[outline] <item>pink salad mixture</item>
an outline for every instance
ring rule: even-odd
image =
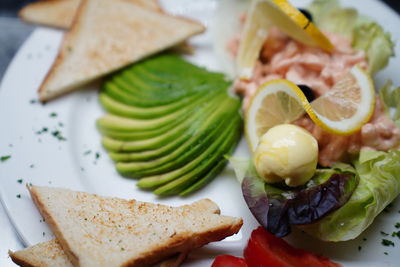
[[[335,47],[333,52],[329,53],[317,48],[306,46],[292,39],[275,28],[271,30],[261,52],[253,72],[253,77],[248,81],[237,80],[235,84],[235,91],[244,96],[244,108],[246,108],[250,98],[261,84],[274,79],[286,79],[298,84],[302,84],[311,87],[317,97],[329,90],[337,82],[356,64],[366,69],[368,65],[364,52],[353,51],[349,38],[326,32],[325,33]],[[358,154],[361,148],[385,151],[400,146],[400,131],[386,115],[382,103],[377,99],[374,115],[369,122],[362,127],[361,131],[349,136],[339,136],[328,133],[316,126],[308,116],[304,116],[294,123],[303,127],[313,134],[318,141],[319,147],[319,163],[323,166],[330,166],[337,161],[346,161],[351,155]],[[236,37],[227,45],[232,54],[236,55],[241,38]]]

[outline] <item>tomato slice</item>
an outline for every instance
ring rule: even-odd
[[[290,245],[284,240],[273,235],[261,227],[260,227],[252,232],[251,237],[244,252],[245,259],[249,267],[302,267],[306,266],[319,267],[339,267],[340,265],[330,261],[328,258],[320,256],[304,250],[295,248]]]
[[[243,258],[240,258],[229,255],[221,255],[216,257],[211,267],[246,267],[248,266]]]

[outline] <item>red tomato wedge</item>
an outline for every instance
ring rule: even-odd
[[[306,266],[311,267],[338,267],[342,265],[330,261],[328,258],[300,249],[297,249],[288,244],[286,241],[273,235],[261,227],[260,227],[252,232],[251,237],[244,252],[245,259],[248,267],[302,267]]]
[[[246,267],[248,266],[243,258],[240,258],[229,255],[221,255],[216,257],[211,267]]]

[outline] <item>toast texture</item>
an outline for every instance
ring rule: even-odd
[[[81,0],[43,0],[37,2],[31,3],[22,8],[18,14],[21,19],[29,23],[58,28],[63,29],[68,29],[72,26],[73,20],[78,10]],[[126,0],[133,3],[155,11],[161,11],[161,8],[157,0]]]
[[[82,0],[76,17],[70,31],[65,34],[59,53],[53,65],[39,89],[39,99],[44,102],[77,89],[82,86],[94,80],[158,52],[162,51],[182,42],[188,38],[205,30],[204,26],[197,22],[188,19],[177,17],[160,12],[156,12],[124,0]]]
[[[16,252],[9,251],[9,255],[13,261],[13,262],[22,267],[73,267],[67,256],[64,252],[62,248],[57,239],[54,239],[49,241],[38,244]],[[153,267],[178,267],[183,261],[186,257],[186,254],[182,253],[171,257],[158,263],[153,265]]]
[[[175,207],[124,199],[103,197],[97,195],[58,188],[42,187],[29,187],[32,198],[43,216],[53,231],[71,262],[75,266],[151,266],[160,261],[180,253],[185,253],[213,241],[218,241],[238,232],[243,224],[242,219],[220,215],[217,205],[210,200],[201,200],[190,205]]]
[[[9,251],[9,255],[14,262],[20,266],[25,267],[73,267],[73,266],[64,252],[61,246],[57,240],[55,239],[35,245],[19,251],[13,252]]]

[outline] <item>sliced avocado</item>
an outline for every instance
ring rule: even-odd
[[[231,83],[225,80],[223,74],[211,72],[196,66],[173,54],[161,54],[144,60],[112,75],[103,84],[99,99],[108,114],[97,121],[98,130],[104,135],[103,145],[108,151],[110,156],[116,163],[116,168],[120,173],[134,177],[144,177],[138,183],[139,187],[157,189],[153,192],[160,195],[180,194],[184,195],[197,190],[212,180],[227,164],[223,156],[236,146],[241,130],[241,118],[238,112],[240,105],[239,100],[228,96],[227,91]]]
[[[105,128],[100,129],[101,133],[112,139],[122,141],[129,141],[142,140],[151,138],[162,135],[181,124],[183,122],[187,120],[193,113],[194,112],[190,112],[187,116],[183,116],[179,117],[174,121],[159,128],[149,130],[137,131],[129,131],[121,132],[123,131],[104,129]]]
[[[186,196],[200,189],[209,183],[224,169],[228,162],[229,161],[225,159],[221,159],[207,174],[207,175],[201,178],[191,185],[179,193],[180,196]]]
[[[225,138],[222,143],[219,143],[219,147],[216,149],[202,161],[199,163],[195,169],[172,181],[162,186],[157,188],[154,193],[161,196],[166,196],[171,195],[178,194],[191,185],[200,179],[210,171],[220,160],[224,161],[224,155],[230,151],[231,147],[235,145],[238,141],[240,136],[240,129],[241,127],[237,124],[235,124],[233,129],[231,129],[232,132]]]
[[[180,145],[173,145],[180,139],[184,137],[183,136],[175,140],[166,146],[172,148],[165,150],[165,147],[153,151],[126,153],[110,152],[109,154],[111,158],[115,161],[120,162],[140,162],[140,161],[148,163],[164,156],[167,154],[175,153],[176,150],[180,150],[197,145],[199,139],[205,138],[203,135],[210,136],[212,133],[208,131],[214,131],[214,128],[220,127],[220,125],[225,125],[219,121],[222,119],[220,117],[210,113],[204,113],[206,119],[197,132],[201,133],[201,135],[196,133],[191,136],[187,136],[187,142],[185,139],[185,144],[181,147],[182,143],[177,143]]]
[[[204,97],[196,99],[185,107],[174,112],[171,112],[170,115],[175,114],[177,118],[168,123],[164,123],[158,128],[147,130],[149,129],[130,131],[129,132],[125,131],[115,130],[115,126],[114,124],[111,129],[109,124],[108,126],[103,122],[98,122],[99,129],[101,133],[113,139],[124,141],[142,140],[161,135],[167,132],[176,127],[181,123],[191,117],[193,113],[198,112],[198,107],[203,103],[207,103],[215,100],[213,99],[218,98],[218,95],[210,94]]]
[[[158,149],[154,150],[143,151],[137,152],[127,152],[123,153],[115,152],[109,152],[111,159],[117,162],[120,161],[138,161],[153,160],[157,158],[162,157],[170,153],[174,150],[181,146],[184,143],[192,137],[188,135],[182,135],[180,138],[176,139],[162,147]]]
[[[116,77],[112,80],[118,85],[128,91],[137,93],[138,96],[148,98],[152,100],[160,98],[179,98],[191,92],[195,91],[199,92],[204,91],[212,91],[226,88],[231,84],[225,81],[211,82],[208,76],[200,77],[196,79],[187,79],[187,77],[183,76],[178,80],[174,81],[170,80],[158,81],[147,79],[138,73],[134,73],[130,72],[121,77]]]
[[[195,170],[202,170],[200,164],[206,164],[208,158],[212,157],[224,141],[229,139],[228,136],[235,134],[234,131],[237,131],[238,126],[237,123],[232,123],[229,127],[225,128],[219,137],[214,141],[212,145],[207,148],[202,154],[181,168],[164,174],[148,177],[140,179],[137,185],[142,188],[153,188],[170,182],[175,180],[180,177],[186,175],[190,175],[190,173],[199,173]],[[166,188],[160,189],[159,193],[162,193]],[[167,188],[170,189],[170,187]]]
[[[179,149],[180,154],[175,153],[176,151],[162,158],[156,160],[156,162],[146,162],[141,165],[142,168],[138,167],[133,163],[128,166],[121,166],[125,163],[117,163],[117,170],[119,170],[123,167],[130,168],[131,177],[135,177],[142,178],[147,176],[151,176],[164,173],[178,169],[182,167],[189,162],[197,157],[209,147],[215,139],[215,132],[212,132],[213,135],[208,138],[204,138],[204,140],[195,144],[188,148],[185,143],[184,147],[186,150],[186,154],[183,149]],[[223,126],[227,126],[224,123]],[[221,128],[218,129],[221,130]]]
[[[196,130],[201,124],[204,119],[207,110],[213,110],[213,106],[219,109],[225,107],[225,105],[217,105],[220,104],[219,98],[216,98],[212,101],[203,103],[196,107],[195,113],[197,113],[196,117],[185,121],[181,124],[163,135],[154,137],[149,139],[133,141],[126,141],[128,142],[113,139],[108,137],[104,137],[102,142],[104,147],[108,150],[118,152],[128,152],[149,150],[156,149],[160,147],[185,134],[193,135]]]
[[[131,132],[138,131],[142,131],[155,130],[172,123],[178,118],[182,117],[187,118],[191,116],[191,114],[197,112],[205,106],[211,103],[215,103],[219,101],[225,97],[221,94],[216,96],[208,102],[199,104],[190,110],[181,109],[178,111],[159,118],[151,119],[147,120],[143,119],[135,119],[129,118],[108,114],[104,116],[97,120],[97,126],[100,131],[105,134],[109,131]]]
[[[198,95],[194,95],[184,99],[184,100],[179,102],[175,102],[169,105],[159,106],[154,107],[150,108],[143,108],[125,104],[118,101],[114,99],[105,93],[101,92],[99,96],[100,102],[105,110],[110,113],[121,116],[134,118],[141,119],[149,119],[158,118],[167,114],[175,111],[194,101],[199,98]]]
[[[233,153],[237,143],[238,143],[240,139],[240,134],[236,142],[232,147],[231,145],[230,151],[223,155],[224,158],[219,161],[209,172],[206,176],[202,177],[193,184],[190,185],[185,189],[178,194],[181,196],[186,196],[202,188],[209,183],[224,169],[228,162],[228,161],[225,156],[229,156]]]
[[[104,92],[115,99],[125,104],[129,105],[133,105],[139,107],[153,107],[170,104],[183,99],[182,97],[178,98],[172,98],[160,99],[156,101],[152,101],[151,99],[145,98],[136,97],[134,93],[128,91],[124,88],[119,86],[113,82],[106,82],[103,86],[103,92]],[[197,93],[198,92],[192,91],[187,93],[183,96],[188,97]],[[201,93],[207,93],[206,91]]]
[[[135,70],[139,68],[143,68],[154,74],[161,78],[169,80],[174,80],[174,77],[184,74],[184,77],[189,77],[192,79],[196,79],[200,76],[206,76],[210,79],[214,79],[217,81],[224,80],[224,75],[220,73],[211,72],[202,67],[197,66],[190,63],[186,61],[180,57],[174,54],[164,54],[158,57],[154,57],[144,61],[140,64],[134,65]]]
[[[229,123],[232,123],[232,110],[226,110],[224,109],[219,112],[215,112],[213,120],[208,123],[204,123],[193,136],[183,145],[169,154],[161,158],[152,161],[136,162],[130,162],[126,163],[122,162],[117,163],[117,170],[126,175],[134,177],[143,177],[167,172],[179,168],[198,156],[201,153],[209,146]],[[233,110],[237,110],[237,106],[233,106]],[[239,104],[238,100],[236,104]]]
[[[206,101],[212,98],[216,97],[217,94],[221,94],[223,92],[214,92],[206,94],[200,95],[195,95],[185,98],[185,101],[178,102],[168,105],[163,106],[159,106],[148,108],[138,107],[130,105],[125,104],[113,99],[106,94],[100,94],[100,100],[103,106],[109,113],[120,116],[129,118],[140,119],[153,119],[168,115],[177,112],[182,109],[189,110],[187,109],[192,108],[201,102]]]

